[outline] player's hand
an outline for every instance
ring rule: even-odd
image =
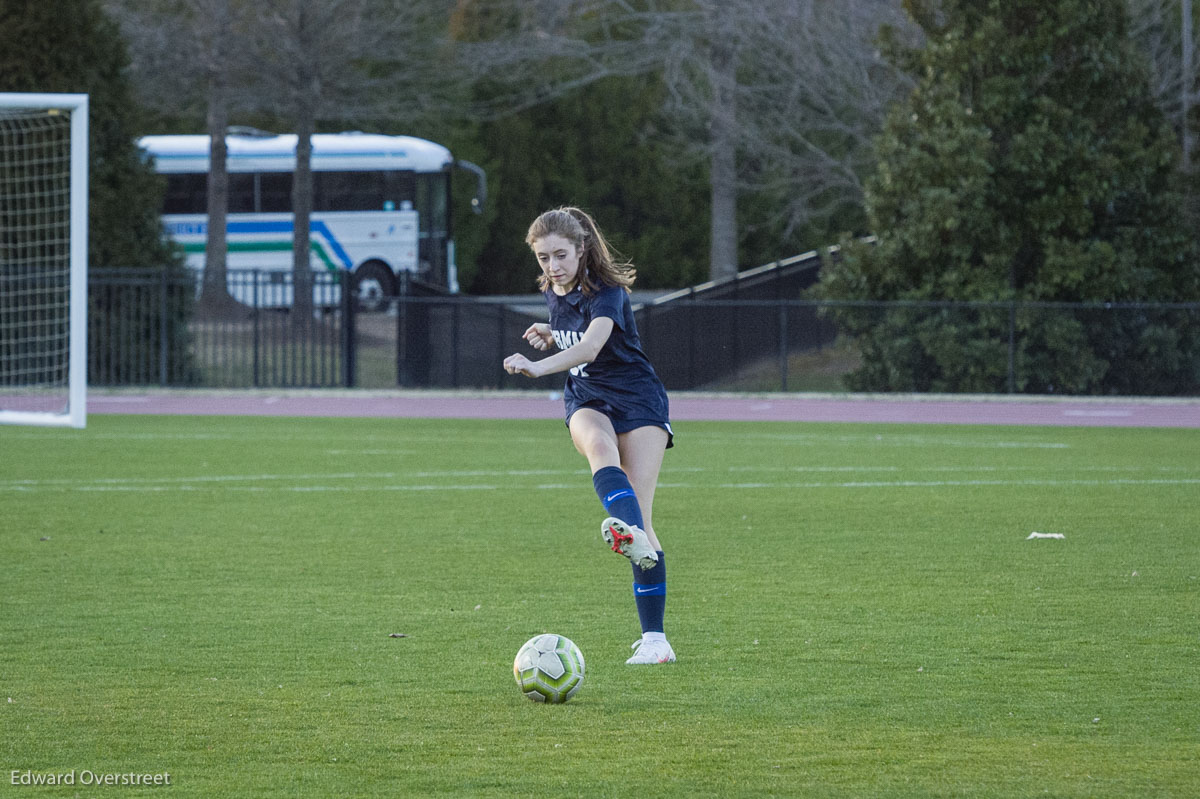
[[[554,341],[551,331],[550,325],[546,323],[535,323],[526,330],[523,336],[526,341],[537,350],[546,351],[550,349],[554,345]]]
[[[535,378],[541,376],[541,372],[538,366],[537,362],[531,361],[523,355],[519,354],[513,354],[504,359],[503,365],[506,371],[510,374],[522,374],[526,376]]]

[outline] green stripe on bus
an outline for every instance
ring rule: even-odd
[[[293,248],[291,242],[237,242],[228,244],[227,248],[229,252],[276,252],[289,251]],[[337,265],[332,261],[325,248],[319,241],[310,241],[310,248],[330,271],[338,271]],[[204,253],[206,249],[204,242],[184,245],[184,253]]]

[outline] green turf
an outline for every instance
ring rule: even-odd
[[[0,427],[0,795],[225,797],[446,796],[1192,797],[1200,794],[1200,545],[1200,430],[711,423],[679,423],[677,448],[668,452],[654,514],[671,569],[667,629],[680,661],[667,667],[625,667],[637,631],[627,564],[603,548],[598,530],[602,512],[560,422],[281,419],[92,416],[85,431]],[[578,696],[564,706],[537,706],[519,694],[510,661],[524,640],[543,630],[568,634],[584,651],[589,671]],[[21,787],[13,778],[72,772],[97,774],[170,773],[172,787]],[[1063,540],[1025,540],[1032,531],[1062,533]]]

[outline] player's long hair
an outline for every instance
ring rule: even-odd
[[[555,234],[574,243],[580,255],[580,265],[577,279],[584,294],[591,295],[604,286],[622,286],[628,293],[637,273],[632,264],[618,259],[591,216],[579,208],[567,206],[544,212],[535,219],[527,233],[526,242],[531,246],[538,240]],[[539,289],[545,291],[550,285],[549,279],[544,272],[538,278]]]

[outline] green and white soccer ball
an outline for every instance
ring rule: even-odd
[[[542,634],[530,639],[519,650],[513,664],[514,677],[521,691],[531,700],[541,702],[564,703],[577,692],[583,682],[585,671],[584,656],[578,647],[568,638],[554,634]]]

